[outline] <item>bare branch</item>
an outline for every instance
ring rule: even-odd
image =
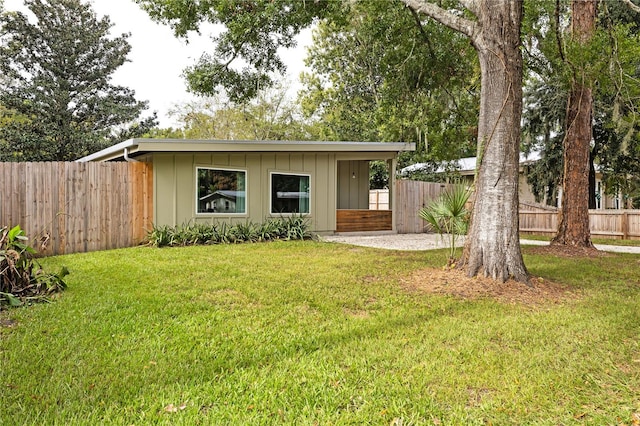
[[[637,13],[640,13],[640,6],[636,5],[630,0],[623,0],[624,3],[630,8]]]
[[[475,22],[454,14],[449,11],[438,6],[426,0],[402,0],[402,2],[415,11],[426,15],[446,26],[465,35],[474,40],[478,31],[478,24]],[[476,9],[474,0],[464,0],[460,3],[469,7],[472,12]]]

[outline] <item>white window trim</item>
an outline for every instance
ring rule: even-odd
[[[311,173],[300,172],[282,171],[273,170],[269,172],[268,192],[269,190],[269,214],[272,216],[281,216],[285,217],[297,215],[302,216],[311,216],[312,208],[312,182],[313,178]],[[274,212],[272,211],[273,203],[273,190],[272,186],[273,182],[273,174],[284,175],[304,177],[309,177],[309,213],[290,213]]]
[[[194,196],[195,202],[195,213],[197,217],[209,217],[213,216],[220,217],[232,216],[237,217],[248,217],[249,195],[249,175],[247,169],[237,168],[220,167],[212,165],[195,166],[195,192]],[[199,200],[198,187],[198,172],[200,169],[221,171],[238,172],[243,172],[245,175],[245,211],[241,213],[221,212],[198,212],[198,204]]]

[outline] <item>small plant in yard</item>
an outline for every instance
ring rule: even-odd
[[[164,226],[156,226],[148,233],[148,239],[150,244],[157,247],[170,246],[180,246],[204,244],[219,244],[253,242],[260,242],[276,240],[303,240],[312,238],[312,234],[309,230],[309,220],[299,216],[290,216],[266,221],[260,224],[249,222],[231,225],[225,222],[209,224],[186,224],[178,227]]]
[[[18,224],[12,228],[5,227],[0,229],[0,305],[7,304],[14,306],[22,305],[24,301],[45,300],[49,295],[67,288],[63,278],[69,273],[64,266],[58,274],[45,273],[33,257],[37,253],[28,243],[28,238]]]
[[[456,241],[458,237],[467,233],[469,213],[466,204],[470,195],[470,191],[461,186],[457,186],[450,190],[444,191],[439,198],[431,202],[427,207],[420,210],[419,215],[428,225],[444,239],[445,234],[449,236],[449,257],[448,264],[452,266],[455,262]]]

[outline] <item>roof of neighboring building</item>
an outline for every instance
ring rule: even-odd
[[[462,174],[475,172],[477,159],[474,157],[467,157],[443,163],[437,169],[436,173],[442,173],[447,169],[456,170]],[[528,164],[540,160],[541,156],[541,152],[535,151],[528,154],[520,153],[520,165]],[[400,170],[401,174],[405,174],[419,171],[429,166],[427,163],[415,163],[417,164],[410,165]]]
[[[411,143],[381,142],[287,141],[259,141],[237,140],[196,140],[174,139],[130,139],[79,159],[77,162],[118,160],[150,153],[165,152],[368,152],[398,152],[415,150],[415,144]]]
[[[204,196],[199,198],[200,201],[206,201],[210,199],[214,199],[225,198],[232,200],[237,200],[238,196],[245,197],[245,191],[225,190],[218,190],[208,194]]]

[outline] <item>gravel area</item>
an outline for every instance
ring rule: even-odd
[[[437,234],[422,233],[424,234],[390,234],[368,235],[334,235],[321,237],[321,241],[334,242],[362,246],[395,250],[402,250],[415,251],[435,249],[448,247],[448,238],[443,239]],[[605,245],[595,245],[598,250],[611,252],[636,253],[640,254],[640,247]],[[549,244],[545,241],[530,240],[522,239],[520,244],[527,245],[533,245],[544,246]],[[461,237],[455,245],[462,246],[465,238]]]
[[[343,243],[354,245],[395,250],[405,250],[412,251],[436,249],[448,247],[448,239],[443,240],[439,235],[423,233],[424,234],[391,234],[369,235],[339,235],[325,236],[321,238],[323,241]],[[461,246],[465,242],[462,236],[455,244]]]

